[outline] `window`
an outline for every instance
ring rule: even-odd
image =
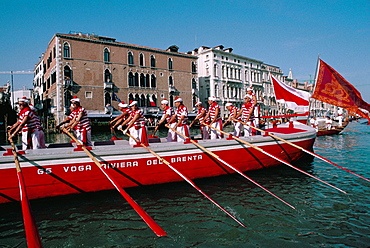
[[[139,58],[139,62],[140,66],[144,66],[144,55],[141,53],[140,52]]]
[[[138,88],[139,84],[139,77],[138,73],[135,73],[134,78],[134,86],[137,86]]]
[[[85,98],[89,98],[89,99],[93,98],[93,92],[91,91],[86,91],[85,94]]]
[[[140,75],[140,87],[145,87],[145,76],[142,72]]]
[[[112,76],[109,70],[107,68],[104,72],[104,82],[112,82]]]
[[[134,65],[134,60],[133,53],[132,52],[128,52],[128,64],[130,65]]]
[[[151,88],[156,88],[156,78],[154,74],[152,74],[151,77]]]
[[[68,42],[64,43],[63,52],[64,58],[70,58],[70,47],[68,43],[66,43]]]
[[[104,62],[109,63],[110,61],[110,53],[107,47],[106,49],[105,47],[104,52]]]
[[[155,68],[156,66],[156,61],[154,55],[151,55],[150,58],[151,64],[151,68]]]
[[[173,69],[173,62],[172,58],[169,58],[168,61],[168,69],[171,70]]]
[[[129,86],[134,86],[134,77],[132,72],[129,72],[128,78],[128,82]]]
[[[66,65],[64,68],[64,80],[72,80],[72,72],[69,66]]]
[[[196,64],[193,60],[192,63],[192,73],[196,73]]]
[[[197,84],[195,79],[193,77],[192,82],[192,89],[197,89]]]
[[[172,76],[169,76],[169,78],[168,82],[169,86],[173,86],[173,80]]]
[[[150,78],[149,74],[146,74],[145,81],[145,87],[149,88],[150,86]]]

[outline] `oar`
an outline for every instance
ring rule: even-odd
[[[172,128],[166,124],[166,128],[167,127],[191,142],[199,148],[219,161],[242,176],[251,182],[267,192],[290,207],[294,209],[296,208],[286,202],[276,195],[249,177],[244,174],[243,172],[236,168],[232,166],[228,163],[223,160],[217,155],[211,151],[200,145],[196,142],[192,140],[188,137],[184,135],[176,130]]]
[[[367,135],[370,135],[367,133],[362,132],[355,130],[351,129],[347,127],[345,129],[356,132]]]
[[[64,128],[62,128],[62,131],[68,135],[71,138],[79,145],[81,145],[81,147],[85,152],[93,161],[100,169],[109,180],[120,193],[133,208],[145,222],[153,231],[157,236],[161,236],[168,235],[140,206],[136,201],[132,199],[130,195],[121,187],[120,187],[118,182],[114,179],[114,177],[109,174],[109,172],[103,169],[103,166],[89,150],[84,146],[69,132]]]
[[[272,137],[279,140],[284,142],[292,146],[320,159],[335,166],[348,172],[352,174],[365,180],[370,182],[370,180],[347,169],[338,165],[323,157],[317,154],[306,149],[288,141],[277,136],[267,132],[267,134]],[[249,125],[246,123],[242,122],[243,125],[247,125],[261,132],[265,132],[266,134],[266,131],[263,130]]]
[[[275,156],[269,153],[258,147],[248,143],[249,142],[244,141],[242,142],[249,145],[253,148],[260,151],[261,152],[282,163],[302,173],[319,181],[341,192],[346,194],[348,193],[334,186],[327,182],[312,175],[292,165],[286,161]],[[237,138],[238,141],[243,141],[235,136],[232,136],[234,139]],[[244,124],[244,122],[240,121],[240,122]],[[249,124],[248,126],[250,126]]]
[[[21,169],[15,146],[12,138],[9,138],[12,148],[12,152],[14,156],[15,166],[16,166],[18,182],[20,193],[20,197],[22,209],[23,219],[25,229],[27,244],[28,247],[42,247],[42,245],[36,224],[35,223],[31,210],[31,207],[28,198],[27,194],[26,187]]]
[[[247,227],[245,225],[238,220],[230,213],[222,207],[216,202],[206,194],[197,186],[194,183],[191,179],[187,177],[172,166],[171,165],[169,162],[160,156],[152,150],[142,143],[137,139],[128,133],[125,134],[127,135],[133,139],[139,144],[143,147],[160,160],[181,177],[199,192],[213,203],[219,208],[223,211],[243,227]]]

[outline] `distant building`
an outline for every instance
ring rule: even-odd
[[[228,115],[225,105],[228,101],[239,107],[244,103],[244,98],[247,87],[252,87],[257,97],[261,115],[268,114],[277,114],[278,110],[274,94],[269,75],[271,73],[278,78],[283,81],[283,73],[279,67],[266,64],[259,60],[232,53],[232,48],[225,48],[222,45],[214,47],[209,47],[203,46],[189,53],[198,56],[199,93],[201,102],[207,102],[208,96],[215,96],[219,105],[221,106],[221,115],[224,117]]]
[[[81,99],[82,106],[86,108],[89,115],[105,115],[104,108],[108,102],[114,107],[119,103],[113,101],[119,99],[126,102],[136,100],[145,111],[150,111],[150,98],[154,101],[157,107],[163,98],[169,99],[171,106],[175,97],[180,96],[184,101],[185,105],[192,106],[197,99],[192,88],[197,86],[196,56],[178,52],[178,46],[171,46],[165,50],[118,42],[113,38],[89,34],[75,33],[71,34],[55,34],[49,43],[47,49],[34,69],[35,76],[34,81],[35,92],[39,97],[44,109],[50,109],[50,113],[59,121],[65,117],[68,112],[71,97],[75,95]]]

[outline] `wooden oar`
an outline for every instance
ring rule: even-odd
[[[103,173],[120,193],[133,208],[139,215],[144,221],[153,231],[157,236],[162,236],[167,235],[167,234],[140,206],[136,201],[132,199],[130,195],[121,187],[120,187],[118,182],[114,179],[114,177],[109,174],[109,172],[103,169],[103,166],[89,150],[84,146],[69,132],[64,128],[62,128],[62,131],[75,141],[78,145],[81,145],[81,147],[85,152],[93,161],[100,169]]]
[[[267,133],[268,135],[274,138],[284,142],[311,155],[335,166],[352,174],[365,180],[370,182],[370,180],[360,175],[336,164],[329,160],[317,154],[306,149],[288,141],[279,137],[268,132]],[[248,123],[240,122],[244,125],[246,125],[255,129],[261,132],[265,132],[265,133],[267,132],[263,130],[252,126],[247,124]]]
[[[124,133],[133,139],[139,144],[164,163],[165,164],[176,173],[193,187],[204,196],[208,199],[219,208],[233,219],[239,224],[244,227],[246,227],[244,224],[237,219],[230,213],[222,207],[210,197],[205,193],[197,186],[195,184],[191,179],[187,177],[172,166],[171,165],[169,162],[160,156],[152,150],[142,143],[137,139],[128,133]]]
[[[253,148],[260,151],[261,152],[288,166],[302,173],[319,181],[341,192],[346,194],[348,193],[334,186],[327,182],[312,175],[292,165],[286,161],[275,156],[267,152],[260,148],[249,143],[238,138],[234,136],[232,136],[234,139],[237,138],[237,140],[244,143],[249,145]]]
[[[347,127],[345,129],[356,132],[367,135],[370,135],[367,133],[362,132],[352,129],[351,129]]]
[[[290,207],[294,209],[295,209],[295,207],[285,201],[255,181],[249,177],[245,175],[242,171],[232,166],[228,163],[220,158],[219,157],[219,156],[214,153],[206,148],[200,145],[196,142],[192,140],[188,137],[184,135],[176,130],[172,128],[168,125],[166,123],[166,127],[167,127],[183,137],[188,140],[202,150],[216,159],[245,178],[254,184],[267,192],[276,198]]]
[[[14,143],[12,139],[13,138],[9,138],[12,148],[12,152],[14,156],[15,166],[16,166],[18,182],[20,193],[20,197],[22,209],[23,219],[25,229],[27,245],[29,247],[42,247],[42,245],[39,234],[38,229],[35,223],[32,213],[30,204],[28,198],[26,187],[21,169],[18,157]]]

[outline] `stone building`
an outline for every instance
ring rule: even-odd
[[[71,33],[69,34],[55,34],[50,41],[46,50],[36,65],[34,70],[35,76],[34,80],[35,92],[40,97],[40,101],[59,122],[68,114],[71,96],[78,96],[81,100],[82,106],[86,108],[89,115],[104,115],[104,107],[109,104],[117,106],[119,100],[129,102],[134,100],[138,101],[140,107],[146,112],[150,111],[153,102],[157,107],[163,98],[169,99],[171,106],[176,95],[182,97],[185,105],[192,106],[197,99],[194,89],[198,87],[196,65],[197,57],[192,55],[178,52],[179,48],[174,45],[165,50],[118,42],[113,38],[105,37],[91,34]]]

